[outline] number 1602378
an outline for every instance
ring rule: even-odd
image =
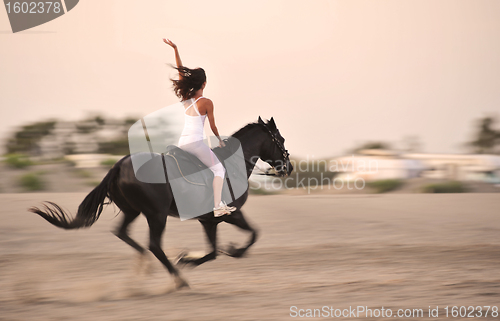
[[[471,317],[469,318],[478,317],[499,317],[498,306],[456,306],[450,307],[446,306],[444,309],[446,313],[446,317]]]
[[[6,8],[8,13],[30,13],[34,14],[41,13],[49,13],[51,12],[56,13],[60,13],[62,9],[60,2],[43,2],[9,2],[5,3]]]

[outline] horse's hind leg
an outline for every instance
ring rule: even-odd
[[[115,235],[136,250],[141,254],[144,254],[146,250],[128,235],[128,228],[130,224],[135,220],[140,213],[141,212],[129,209],[124,210],[122,209],[124,216],[121,224],[114,233]]]
[[[152,270],[151,259],[147,255],[147,251],[128,235],[128,228],[130,224],[137,218],[140,212],[129,208],[123,209],[121,208],[124,215],[121,225],[115,230],[114,234],[126,243],[139,252],[139,256],[137,260],[136,267],[136,272],[149,274]]]
[[[225,250],[220,250],[220,252],[228,255],[232,257],[241,257],[245,254],[249,247],[255,243],[257,236],[257,231],[248,224],[241,211],[242,210],[237,210],[228,215],[224,217],[224,221],[230,224],[232,224],[244,230],[251,232],[251,236],[250,239],[246,245],[240,248],[235,248],[232,244]]]
[[[150,240],[149,249],[167,269],[174,278],[177,290],[183,287],[189,287],[188,283],[181,277],[179,272],[171,263],[168,259],[161,247],[161,243],[162,235],[166,225],[167,213],[161,213],[157,214],[151,215],[146,215],[150,231]]]

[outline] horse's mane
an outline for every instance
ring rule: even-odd
[[[250,131],[257,127],[262,126],[263,125],[256,122],[252,123],[249,123],[231,135],[232,137],[239,138],[246,134]]]

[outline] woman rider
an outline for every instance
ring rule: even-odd
[[[203,131],[205,118],[208,116],[210,126],[212,131],[219,140],[219,147],[226,146],[220,137],[215,123],[214,114],[214,106],[210,99],[203,97],[203,91],[206,85],[206,76],[205,71],[201,68],[191,69],[183,66],[179,54],[177,47],[173,42],[167,39],[163,39],[165,43],[169,45],[174,49],[177,67],[179,74],[179,80],[172,80],[175,94],[181,99],[185,110],[185,119],[184,128],[178,143],[178,147],[197,156],[214,174],[213,186],[214,196],[214,216],[218,217],[230,213],[237,209],[234,207],[229,207],[221,199],[225,169],[211,149],[203,142]]]

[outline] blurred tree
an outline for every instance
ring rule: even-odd
[[[75,126],[66,126],[64,132],[58,131],[57,126],[63,123],[56,120],[49,120],[32,123],[21,127],[8,138],[5,143],[7,154],[11,154],[15,153],[33,156],[41,156],[49,154],[43,143],[44,139],[56,142],[64,155],[71,154],[80,153],[82,149],[82,145],[89,141],[97,141],[96,147],[94,152],[118,155],[124,155],[129,154],[128,135],[128,131],[131,125],[135,123],[139,118],[128,117],[124,119],[106,119],[100,115],[96,115],[78,121],[70,122],[65,122]],[[168,131],[169,125],[165,124],[163,131]],[[75,136],[79,139],[74,140]]]
[[[97,152],[99,153],[117,155],[126,155],[130,153],[129,146],[128,137],[124,137],[123,139],[112,140],[112,141],[99,142],[99,147]]]
[[[104,118],[99,115],[95,115],[97,116],[91,116],[83,120],[75,122],[75,125],[79,133],[86,134],[98,131],[99,130],[104,126],[106,122]]]
[[[408,136],[405,136],[402,141],[403,149],[404,151],[410,153],[420,152],[421,151],[421,147],[422,145],[418,136],[412,135]]]
[[[469,144],[476,153],[482,154],[491,153],[495,153],[495,147],[500,144],[500,131],[493,128],[495,124],[496,120],[494,117],[489,116],[482,118],[477,121],[477,130],[475,139],[469,143]]]
[[[98,115],[94,117],[94,121],[100,126],[103,126],[105,123],[105,119],[99,115]]]
[[[47,120],[49,121],[36,122],[32,124],[26,125],[21,127],[21,129],[14,133],[13,136],[7,139],[6,147],[7,153],[22,153],[30,155],[39,155],[40,151],[38,143],[43,137],[49,135],[52,131],[57,121],[55,120]]]
[[[391,149],[391,145],[389,143],[378,141],[372,141],[370,142],[366,142],[351,150],[348,154],[357,154],[359,151],[367,149]]]

